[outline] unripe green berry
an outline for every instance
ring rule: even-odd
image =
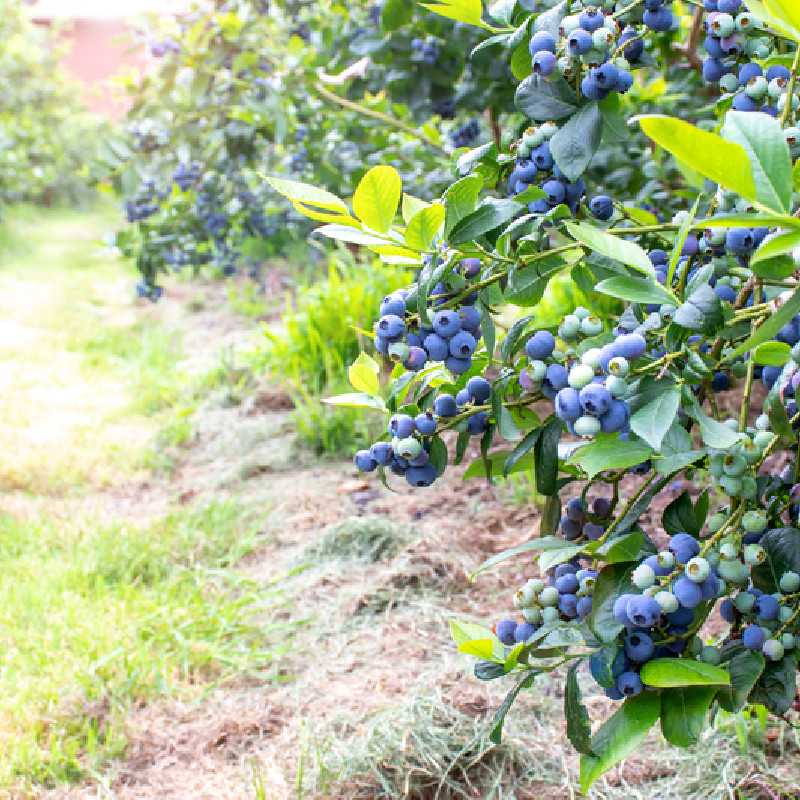
[[[752,566],[761,564],[766,560],[766,550],[759,544],[753,543],[745,546],[743,553],[745,563]]]
[[[576,337],[580,329],[581,320],[576,316],[571,314],[564,317],[558,331],[560,337],[568,340]]]
[[[764,642],[762,649],[763,654],[769,659],[773,661],[778,661],[784,658],[784,646],[779,639],[769,639]]]
[[[603,325],[601,320],[594,316],[588,316],[581,321],[580,328],[581,333],[587,336],[595,336],[601,333],[603,329]]]
[[[586,415],[580,417],[574,424],[573,428],[576,435],[583,437],[593,437],[599,434],[601,430],[601,422],[595,417]]]
[[[694,582],[701,583],[706,580],[710,573],[710,566],[706,559],[698,556],[689,560],[685,566],[685,573],[688,578]]]
[[[749,80],[745,88],[745,93],[750,97],[757,100],[762,99],[767,94],[768,86],[768,80],[763,76],[757,76]]]
[[[642,563],[632,572],[632,581],[636,587],[643,590],[652,586],[655,582],[656,576],[654,571],[649,565]]]
[[[390,359],[396,362],[405,362],[409,356],[409,346],[403,342],[396,342],[389,345],[388,352]]]
[[[737,610],[744,614],[749,614],[753,609],[755,602],[755,596],[748,592],[739,592],[733,599],[733,604]]]
[[[628,383],[622,378],[617,377],[613,375],[611,375],[606,378],[605,385],[606,387],[613,397],[618,398],[624,397],[628,392],[629,388]]]
[[[719,479],[720,486],[726,494],[732,497],[737,497],[742,493],[743,483],[740,478],[725,474]]]
[[[422,450],[422,445],[420,441],[413,437],[409,437],[399,441],[396,446],[393,447],[395,453],[400,457],[408,460],[412,460],[418,456]]]
[[[551,607],[557,605],[559,597],[559,594],[556,588],[552,586],[548,586],[543,589],[539,596],[539,603],[545,607]]]
[[[725,523],[727,518],[723,513],[716,513],[710,517],[707,523],[708,530],[713,534],[719,531]]]
[[[763,511],[755,510],[751,510],[744,514],[741,525],[747,533],[759,533],[766,529],[767,523],[767,516]]]
[[[759,430],[754,437],[753,442],[754,444],[761,452],[772,443],[773,435],[769,430]]]
[[[568,374],[568,383],[573,388],[579,390],[592,383],[594,376],[594,371],[590,366],[583,364],[575,364],[570,370]]]
[[[544,379],[546,375],[547,366],[542,360],[535,360],[530,363],[526,370],[527,373],[531,380],[536,383],[541,383]]]
[[[531,606],[529,607],[524,607],[521,611],[523,618],[528,622],[535,625],[539,625],[542,623],[543,615],[542,609],[537,606]]]
[[[723,92],[732,93],[738,89],[739,85],[736,75],[729,73],[721,77],[719,84]]]
[[[719,549],[721,559],[726,560],[735,560],[738,556],[738,549],[734,543],[730,541],[727,541],[722,543]]]
[[[600,358],[601,350],[598,348],[590,348],[580,358],[582,364],[590,367],[594,370],[599,369],[600,363]]]
[[[732,35],[736,27],[735,19],[730,14],[724,13],[719,13],[714,16],[711,23],[710,28],[714,36],[721,38],[725,38]]]
[[[797,592],[800,588],[800,574],[793,571],[787,571],[781,577],[779,583],[780,589],[783,593],[788,594]]]
[[[551,624],[557,622],[560,618],[560,613],[557,607],[549,606],[542,609],[542,624]]]
[[[674,612],[678,610],[679,604],[677,597],[669,591],[659,591],[654,598],[665,614]]]
[[[721,655],[718,648],[711,646],[704,646],[699,655],[699,659],[705,663],[713,665],[718,665],[721,661]]]
[[[796,643],[794,634],[787,632],[781,635],[781,643],[785,650],[789,650],[794,649]]]
[[[659,566],[665,569],[672,569],[675,564],[675,558],[673,553],[668,550],[658,551],[656,558]]]

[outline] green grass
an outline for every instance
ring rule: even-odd
[[[0,516],[0,627],[4,649],[4,665],[0,677],[0,787],[9,787],[19,780],[48,784],[78,780],[124,749],[125,740],[121,723],[123,712],[133,704],[167,694],[191,695],[232,675],[255,674],[269,680],[273,661],[282,652],[269,643],[276,629],[262,619],[264,614],[285,601],[277,589],[265,593],[233,571],[235,565],[258,544],[258,522],[233,503],[215,503],[195,510],[178,511],[144,526],[77,521],[68,524],[50,519],[22,521]]]

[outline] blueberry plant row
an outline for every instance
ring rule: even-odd
[[[706,0],[676,7],[664,0],[538,3],[501,0],[485,10],[479,0],[431,0],[427,9],[486,33],[476,50],[507,62],[517,79],[516,110],[501,135],[459,159],[460,176],[433,203],[404,192],[402,177],[390,166],[375,166],[362,178],[349,203],[320,187],[276,177],[269,184],[322,225],[316,234],[365,247],[388,262],[418,268],[415,283],[383,300],[374,332],[374,356],[364,352],[348,371],[355,392],[328,401],[386,416],[386,435],[355,454],[357,468],[434,493],[443,472],[478,451],[466,474],[488,476],[532,471],[543,502],[540,537],[490,559],[477,573],[513,558],[535,558],[539,567],[508,601],[508,615],[489,626],[452,622],[458,649],[477,658],[475,676],[486,681],[510,676],[516,681],[495,720],[495,738],[518,692],[534,687],[537,676],[567,666],[565,710],[569,738],[581,755],[582,790],[637,747],[658,720],[669,743],[687,747],[698,739],[714,707],[733,712],[758,703],[780,717],[794,712],[800,613],[800,468],[796,392],[800,383],[800,228],[798,205],[800,11],[791,0]],[[539,305],[550,281],[566,274],[593,300],[556,320],[542,320]],[[576,671],[583,663],[619,709],[594,730],[582,702]],[[666,504],[659,531],[645,527],[642,516],[683,476],[695,487]],[[707,634],[706,622],[717,614],[727,623],[719,634]],[[382,363],[392,367],[388,385],[381,385]],[[626,169],[630,152],[643,168]]]

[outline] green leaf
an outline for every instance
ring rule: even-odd
[[[492,727],[489,737],[492,742],[496,744],[500,743],[502,736],[502,730],[505,718],[508,712],[511,708],[519,693],[524,688],[531,688],[536,674],[531,672],[523,676],[514,687],[507,695],[504,701],[495,714],[492,721]]]
[[[550,149],[555,162],[569,181],[575,181],[585,172],[600,144],[602,128],[602,118],[596,102],[584,106],[565,123],[550,140]]]
[[[545,31],[549,33],[558,41],[559,35],[559,28],[567,10],[567,4],[566,0],[562,0],[545,12],[538,14],[535,20],[533,27],[534,32]]]
[[[482,19],[482,0],[435,0],[435,2],[421,3],[422,7],[436,14],[459,22],[484,28],[487,27]]]
[[[430,456],[430,463],[435,468],[438,475],[444,474],[448,461],[448,454],[447,447],[441,437],[437,435],[431,439]]]
[[[667,433],[662,443],[660,451],[661,455],[653,461],[657,473],[664,475],[670,475],[677,472],[694,463],[705,455],[705,450],[694,450],[691,438],[685,429],[676,422]]]
[[[329,238],[348,243],[370,247],[376,247],[385,246],[390,243],[387,239],[380,238],[376,235],[368,233],[346,225],[330,224],[315,229],[314,233]]]
[[[709,687],[690,687],[688,688],[672,688],[661,692],[661,728],[665,739],[675,746],[686,748],[696,744],[705,726],[710,705],[716,693],[716,689]]]
[[[582,755],[580,763],[580,787],[582,792],[587,793],[592,784],[606,772],[636,750],[646,737],[649,730],[659,718],[661,707],[660,693],[652,692],[643,692],[638,695],[627,699],[618,709],[599,729],[592,738],[591,747],[595,755]]]
[[[772,315],[743,342],[728,355],[726,360],[732,361],[751,350],[763,342],[773,338],[783,326],[792,320],[794,316],[800,312],[800,290],[795,290],[791,297]]]
[[[666,532],[671,535],[682,532],[686,532],[693,536],[698,537],[705,522],[705,514],[700,506],[696,509],[688,492],[685,491],[669,504],[664,511],[662,518],[662,523]]]
[[[792,230],[767,239],[755,252],[750,259],[751,266],[771,259],[783,254],[790,253],[796,248],[800,247],[800,230]]]
[[[750,157],[750,164],[756,188],[756,200],[767,208],[776,211],[791,212],[792,178],[792,160],[783,130],[778,120],[767,114],[750,114],[733,110],[728,112],[721,133],[724,138],[742,146]]]
[[[565,80],[560,77],[553,79],[549,78],[545,79],[535,75],[530,75],[521,82],[516,91],[515,100],[516,107],[531,120],[542,122],[550,120],[559,120],[574,114],[578,108],[576,96]]]
[[[511,200],[500,200],[493,198],[487,198],[476,210],[461,220],[452,230],[449,237],[450,243],[454,245],[474,241],[485,234],[498,228],[525,210],[524,206]]]
[[[402,198],[401,211],[404,222],[408,224],[413,217],[421,211],[432,204],[415,196],[404,193]]]
[[[574,748],[581,753],[592,755],[591,742],[591,729],[589,717],[586,709],[583,704],[580,689],[577,678],[577,670],[581,663],[576,661],[568,671],[564,699],[564,712],[567,724],[567,735]]]
[[[473,672],[476,678],[483,681],[490,681],[507,675],[504,665],[491,661],[482,661],[475,663]]]
[[[795,653],[789,653],[780,661],[767,663],[761,676],[749,697],[749,703],[759,703],[765,706],[769,711],[778,716],[782,716],[792,707],[796,694],[797,659]]]
[[[722,708],[731,713],[735,713],[741,710],[747,703],[749,695],[763,671],[765,666],[765,659],[761,653],[748,650],[743,650],[732,657],[727,663],[727,667],[731,681],[730,686],[719,689],[717,695],[717,701]]]
[[[764,547],[767,557],[763,563],[752,568],[752,576],[753,584],[759,589],[768,593],[773,593],[779,590],[779,582],[782,575],[788,571],[800,572],[800,531],[796,528],[777,528],[768,531],[763,535],[759,543]]]
[[[756,363],[762,365],[783,367],[790,359],[791,348],[787,343],[776,341],[770,341],[762,344],[755,348],[753,352],[753,358]]]
[[[388,411],[382,399],[365,393],[350,393],[322,399],[323,403],[334,406],[356,408],[367,408],[379,410],[384,412]]]
[[[701,407],[695,402],[690,415],[698,422],[702,440],[709,447],[716,449],[725,450],[730,448],[740,440],[742,434],[721,423],[705,414]]]
[[[541,428],[541,435],[537,438],[534,447],[535,472],[537,492],[546,496],[555,495],[558,491],[558,445],[562,431],[562,421],[555,417],[551,417]]]
[[[507,476],[510,470],[517,464],[519,460],[530,452],[534,447],[541,433],[541,427],[537,427],[527,433],[515,448],[504,464],[503,469],[503,475]]]
[[[482,573],[508,560],[527,553],[534,552],[539,552],[562,549],[566,543],[563,538],[551,536],[534,539],[496,554],[483,562],[474,572],[469,575],[469,579],[473,580]]]
[[[386,33],[390,33],[395,31],[399,28],[408,23],[413,19],[413,5],[406,0],[385,0],[381,9],[381,28]]]
[[[752,15],[768,26],[787,38],[800,42],[800,21],[797,21],[795,16],[797,12],[795,8],[789,6],[794,0],[748,0],[748,8]]]
[[[512,267],[504,297],[507,302],[517,306],[528,307],[535,306],[540,302],[549,282],[557,272],[569,266],[571,262],[568,257],[574,251],[569,251],[558,256],[548,256],[544,258],[540,258],[528,265],[516,264]],[[575,253],[582,254],[583,251],[576,247]]]
[[[402,180],[398,172],[391,166],[379,165],[369,170],[360,181],[353,196],[353,208],[356,215],[366,226],[377,232],[384,233],[389,231],[396,215],[402,194]]]
[[[643,132],[679,160],[709,179],[751,200],[755,200],[757,196],[755,183],[747,152],[741,145],[726,140],[715,134],[707,132],[679,119],[656,115],[638,117]]]
[[[448,188],[443,197],[446,208],[446,214],[445,235],[448,236],[454,227],[474,210],[483,187],[483,180],[477,176],[468,176],[459,180]]]
[[[327,191],[308,184],[269,176],[265,176],[268,183],[278,192],[288,199],[321,209],[349,214],[346,204],[338,197]]]
[[[408,246],[421,251],[429,250],[445,219],[445,207],[440,204],[434,204],[420,211],[412,217],[407,226],[405,233],[405,239]]]
[[[603,294],[636,303],[650,303],[676,305],[680,302],[674,295],[655,281],[647,280],[630,276],[616,276],[604,280],[597,284],[595,290]]]
[[[613,605],[616,599],[621,595],[635,590],[631,581],[633,566],[625,563],[617,563],[603,568],[598,576],[593,595],[592,609],[588,618],[589,627],[602,643],[608,643],[614,641],[623,627],[613,616]]]
[[[695,220],[701,199],[700,194],[696,199],[692,208],[683,221],[675,239],[670,259],[667,277],[665,285],[669,287],[673,286],[673,280],[677,266],[681,258],[683,249],[691,229]]]
[[[660,449],[663,439],[675,420],[680,404],[680,390],[673,386],[631,415],[630,424],[632,430],[656,451]]]
[[[517,350],[521,338],[533,318],[532,316],[524,316],[516,321],[508,332],[501,345],[501,356],[504,362],[510,362]]]
[[[497,476],[502,474],[504,464],[512,452],[504,449],[503,451],[496,451],[487,457],[488,464],[491,468],[491,474]],[[463,480],[467,480],[480,477],[487,477],[487,464],[481,459],[476,459],[470,463],[469,467],[465,471],[462,477]],[[533,454],[528,454],[520,458],[508,472],[509,475],[531,470],[534,465],[534,459]]]
[[[609,539],[600,547],[591,555],[611,564],[635,561],[644,550],[653,551],[641,530],[636,530]]]
[[[458,647],[470,641],[488,639],[494,638],[494,635],[490,629],[477,624],[451,618],[449,621],[449,626],[452,639]]]
[[[606,233],[585,223],[577,223],[567,222],[566,227],[571,236],[591,250],[599,253],[609,258],[620,262],[650,277],[655,277],[654,268],[646,252],[638,245],[623,238]]]
[[[348,369],[348,376],[350,383],[357,391],[372,395],[378,394],[380,386],[378,376],[381,369],[375,360],[365,353],[360,353],[357,359]]]
[[[657,658],[646,663],[642,668],[640,675],[643,683],[651,687],[662,688],[693,686],[730,685],[730,676],[726,670],[713,665],[687,658]]]
[[[621,440],[618,434],[601,434],[589,443],[581,447],[570,456],[567,463],[581,467],[590,479],[603,471],[631,467],[649,459],[653,454],[653,449],[643,441],[636,439],[625,441]]]
[[[681,304],[676,311],[673,320],[676,325],[691,330],[700,330],[709,335],[716,333],[724,324],[724,316],[720,299],[710,285],[706,284],[694,290],[685,303]]]

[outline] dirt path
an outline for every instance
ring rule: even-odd
[[[252,376],[233,398],[231,362],[259,336],[253,322],[230,312],[224,286],[175,283],[157,307],[131,304],[129,275],[96,244],[110,218],[69,216],[52,219],[45,243],[7,259],[0,275],[0,509],[20,527],[45,515],[61,524],[80,516],[95,525],[159,524],[166,515],[193,530],[212,520],[202,536],[214,538],[214,509],[227,502],[242,511],[223,531],[219,560],[203,562],[202,540],[180,559],[170,550],[167,560],[199,581],[196,617],[214,616],[220,574],[233,588],[223,596],[242,603],[230,621],[248,632],[192,640],[182,659],[198,661],[173,688],[134,693],[114,711],[122,685],[113,673],[70,720],[97,719],[91,736],[120,739],[93,759],[88,733],[67,740],[78,743],[71,783],[50,768],[17,775],[7,797],[214,800],[317,798],[505,798],[551,800],[576,796],[577,760],[563,735],[561,678],[541,679],[510,716],[504,745],[492,746],[485,738],[488,722],[509,687],[504,681],[480,683],[471,675],[471,660],[455,653],[446,628],[451,615],[484,621],[507,611],[507,599],[528,573],[521,562],[470,583],[466,574],[490,554],[528,539],[538,524],[534,506],[512,502],[510,488],[462,481],[456,469],[435,492],[386,491],[375,481],[362,481],[349,464],[319,461],[297,445],[285,400],[263,376]],[[598,786],[595,798],[722,798],[741,785],[749,798],[781,796],[758,787],[798,785],[796,742],[757,724],[743,723],[745,745],[737,745],[731,723],[710,734],[693,752],[668,751],[656,737]],[[70,673],[56,676],[51,704],[31,723],[46,731],[72,683],[85,684],[82,661]],[[612,707],[586,679],[587,702],[595,719],[606,717]],[[39,732],[32,741],[55,748],[60,740]],[[187,600],[160,611],[181,618]],[[748,739],[770,741],[766,749],[749,747]],[[180,658],[168,668],[183,675]],[[133,643],[121,646],[133,658]]]

